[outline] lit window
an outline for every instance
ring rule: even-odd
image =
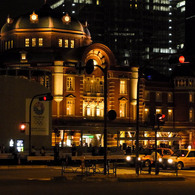
[[[127,92],[127,81],[125,80],[120,80],[120,94],[126,94]]]
[[[96,3],[96,5],[99,5],[100,4],[99,0],[97,0]]]
[[[62,47],[62,39],[59,39],[58,42],[58,46],[61,47]]]
[[[64,47],[67,48],[68,48],[69,43],[68,39],[65,39],[64,42]]]
[[[96,116],[100,116],[100,109],[98,105],[96,108]]]
[[[5,50],[7,50],[7,42],[5,42]]]
[[[15,47],[14,46],[13,40],[11,40],[11,48]]]
[[[156,92],[156,102],[162,102],[162,93],[160,92]]]
[[[162,109],[156,109],[156,114],[162,114]]]
[[[127,108],[126,103],[125,101],[121,101],[120,104],[120,109],[119,107],[120,111],[119,109],[120,115],[120,117],[126,117],[126,111],[127,113],[126,106]]]
[[[39,38],[39,47],[42,47],[43,45],[43,38]]]
[[[66,108],[67,106],[66,113],[68,115],[74,115],[75,113],[75,100],[73,99],[67,99],[67,101]]]
[[[189,121],[192,122],[194,121],[193,117],[194,113],[193,108],[190,108],[189,113]]]
[[[36,38],[32,38],[32,47],[36,47]]]
[[[74,91],[75,87],[74,84],[75,86],[74,77],[67,77],[66,84],[66,88],[67,86],[66,90],[69,91]]]
[[[75,41],[73,40],[71,40],[70,44],[70,48],[74,48],[75,46]]]
[[[168,102],[173,102],[173,95],[170,91],[170,93],[168,93]]]
[[[150,100],[150,92],[149,91],[145,91],[145,100]]]
[[[27,59],[26,54],[27,56],[26,52],[20,52],[21,54],[21,60],[20,58],[21,63],[26,63],[27,61]]]
[[[127,117],[127,99],[124,98],[120,100],[119,103],[119,116],[122,117]]]
[[[26,53],[22,53],[21,55],[21,59],[24,60],[26,60]]]
[[[193,103],[193,93],[189,93],[189,102]]]
[[[172,109],[168,109],[168,118],[167,116],[168,121],[173,121],[173,110]]]
[[[89,106],[88,104],[87,109],[87,116],[90,116],[91,114],[90,104]]]
[[[25,38],[25,47],[29,47],[29,38]]]
[[[144,118],[145,122],[148,122],[149,120],[149,109],[147,108],[145,108],[144,113]]]
[[[10,48],[10,41],[8,41],[8,45],[7,46],[9,50]]]

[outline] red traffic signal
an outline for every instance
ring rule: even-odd
[[[20,130],[23,134],[25,132],[26,128],[26,124],[25,123],[21,123],[19,127]]]
[[[186,62],[185,61],[185,57],[184,56],[180,56],[179,58],[179,62],[182,63]]]
[[[53,96],[49,93],[43,96],[39,97],[39,101],[49,101],[53,100]]]
[[[165,121],[165,114],[158,114],[156,115],[157,117],[157,121],[158,125],[164,125]]]

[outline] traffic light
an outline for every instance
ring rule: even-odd
[[[184,56],[180,56],[179,59],[180,64],[181,63],[185,63],[185,57]]]
[[[20,131],[20,132],[24,133],[26,129],[26,124],[25,123],[21,123],[19,127]]]
[[[39,97],[39,101],[49,101],[53,100],[53,95],[52,97],[51,93],[49,93],[43,96]]]
[[[159,114],[155,115],[157,116],[157,122],[158,126],[160,126],[164,125],[165,121],[165,114]]]
[[[87,61],[86,65],[86,69],[85,69],[87,74],[92,74],[92,73],[94,70],[94,64],[93,59],[91,59]]]

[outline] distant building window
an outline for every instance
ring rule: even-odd
[[[69,91],[74,91],[75,90],[75,86],[74,77],[67,77],[66,84],[66,88],[67,86],[66,90]]]
[[[10,49],[10,41],[8,41],[8,45],[7,48]]]
[[[168,93],[168,102],[173,102],[173,93]]]
[[[125,80],[120,80],[120,94],[127,94],[127,81]]]
[[[25,47],[29,47],[30,46],[29,43],[29,38],[25,38]]]
[[[42,47],[43,45],[43,38],[39,38],[39,47]]]
[[[36,47],[36,38],[32,38],[32,47]]]
[[[145,100],[148,100],[149,102],[150,98],[150,92],[149,91],[145,91]]]
[[[75,100],[73,99],[67,99],[66,108],[67,106],[66,113],[68,115],[75,115]]]
[[[162,109],[156,109],[156,114],[162,114]]]
[[[189,111],[189,121],[192,122],[194,121],[194,112],[193,108],[190,108]]]
[[[119,116],[122,117],[127,117],[127,101],[124,97],[121,101],[120,99],[119,106]]]
[[[27,56],[26,52],[20,52],[21,54],[21,61],[20,59],[21,63],[26,63],[27,61],[27,57],[25,56]]]
[[[168,109],[168,118],[167,116],[168,121],[173,121],[173,110],[172,109]]]
[[[189,102],[192,103],[194,102],[194,98],[193,93],[189,93]]]
[[[11,40],[11,48],[15,47],[14,46],[13,40]]]
[[[58,46],[61,47],[62,47],[62,39],[59,39],[58,42]]]
[[[5,42],[5,50],[7,50],[7,42]]]
[[[144,113],[144,118],[145,122],[148,122],[149,120],[149,109],[147,108],[145,108]]]
[[[69,47],[69,43],[68,39],[65,39],[64,42],[64,47],[67,48]]]
[[[75,46],[75,42],[76,41],[72,40],[70,42],[70,48],[74,48]]]
[[[156,102],[162,102],[162,93],[160,92],[156,92]]]

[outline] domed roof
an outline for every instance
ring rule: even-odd
[[[72,17],[69,23],[63,22],[62,18],[63,18],[64,15],[50,8],[51,7],[47,4],[44,4],[39,10],[35,10],[35,12],[34,13],[38,15],[38,20],[39,21],[35,22],[30,21],[30,16],[33,12],[23,15],[15,19],[14,19],[12,23],[7,23],[2,27],[1,32],[2,33],[8,32],[8,31],[16,29],[28,29],[47,28],[54,28],[58,29],[65,30],[77,31],[81,33],[86,33],[86,28],[84,29],[83,25],[76,19]],[[89,33],[90,32],[87,32],[87,36]]]

